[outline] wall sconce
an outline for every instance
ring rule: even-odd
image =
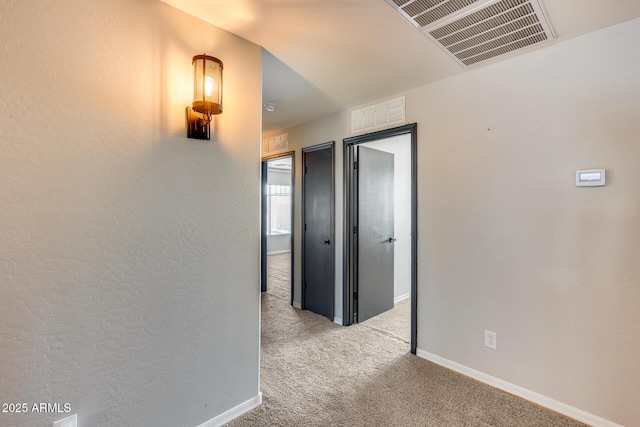
[[[222,77],[223,65],[222,61],[214,57],[203,54],[194,56],[192,61],[194,74],[194,94],[192,106],[186,108],[188,132],[188,138],[210,140],[210,125],[213,115],[222,113]]]

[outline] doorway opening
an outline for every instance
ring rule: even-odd
[[[343,319],[345,325],[362,322],[377,322],[386,316],[407,316],[397,323],[407,330],[400,332],[409,338],[411,352],[415,354],[417,347],[417,124],[412,124],[395,128],[344,139],[345,219],[345,237]]]
[[[262,230],[261,253],[261,291],[289,301],[289,304],[293,305],[293,271],[294,261],[293,257],[294,185],[294,152],[262,158]]]

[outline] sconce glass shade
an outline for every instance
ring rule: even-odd
[[[222,61],[214,57],[202,54],[194,56],[192,61],[194,73],[194,99],[192,105],[193,110],[200,113],[208,115],[213,115],[222,113],[222,77],[223,65]]]

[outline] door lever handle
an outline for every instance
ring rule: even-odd
[[[331,242],[330,240],[325,240],[324,243],[328,245],[332,243]]]
[[[396,239],[396,238],[389,237],[388,242],[391,243],[397,240]]]

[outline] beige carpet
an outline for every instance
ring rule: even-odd
[[[290,253],[267,255],[267,292],[273,295],[290,302],[290,289],[291,283],[290,279],[291,271],[291,262]]]
[[[230,426],[391,426],[459,427],[515,426],[574,427],[582,424],[490,387],[410,354],[404,341],[385,332],[362,324],[343,327],[315,314],[293,308],[285,301],[267,293],[262,293],[262,326],[261,389],[263,393],[263,404],[233,421]]]
[[[410,321],[411,309],[411,304],[410,299],[406,299],[394,305],[393,309],[386,311],[375,317],[369,319],[361,323],[361,325],[386,333],[398,339],[407,344],[406,349],[410,352],[410,343],[411,335],[410,331],[411,325]]]

